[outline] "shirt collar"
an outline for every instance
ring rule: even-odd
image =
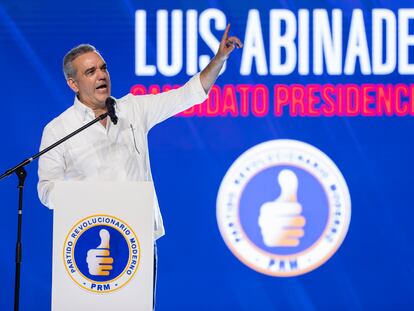
[[[82,121],[85,121],[88,117],[88,119],[95,118],[95,115],[92,109],[87,106],[80,101],[76,95],[74,101],[74,106],[75,110],[79,115],[80,116]]]
[[[84,104],[79,100],[77,96],[75,96],[74,102],[74,106],[75,110],[79,115],[80,116],[82,121],[86,121],[86,119],[93,119],[95,118],[95,114],[93,110],[89,107]],[[116,100],[115,103],[115,111],[118,112],[119,110],[119,106]]]

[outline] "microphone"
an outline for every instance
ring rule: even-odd
[[[112,97],[108,97],[105,102],[105,107],[106,105],[108,115],[113,123],[115,125],[116,125],[118,121],[118,117],[116,116],[114,106],[116,102],[115,101]]]

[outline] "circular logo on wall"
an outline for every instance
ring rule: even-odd
[[[217,201],[217,218],[220,231],[225,242],[234,255],[247,266],[266,275],[284,277],[300,275],[316,269],[328,260],[337,250],[346,236],[351,218],[351,204],[349,190],[341,173],[332,160],[320,150],[308,144],[293,140],[273,140],[256,145],[241,155],[228,170],[219,189]]]
[[[73,226],[66,237],[63,249],[63,261],[67,272],[74,282],[83,288],[89,291],[99,293],[107,293],[121,288],[131,280],[139,266],[141,254],[139,240],[129,225],[115,217],[107,215],[94,215],[81,220]]]

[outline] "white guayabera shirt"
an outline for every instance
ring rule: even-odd
[[[140,95],[136,96],[129,94],[119,99],[115,107],[118,118],[118,122],[115,126],[108,120],[106,128],[97,123],[40,157],[39,162],[39,171],[38,194],[42,203],[52,209],[54,204],[51,195],[55,180],[84,180],[115,181],[152,181],[148,150],[147,133],[154,125],[196,104],[203,102],[208,97],[201,84],[199,74],[197,74],[188,81],[185,85],[178,89],[154,95]],[[42,150],[95,118],[93,111],[75,98],[74,105],[69,108],[47,125],[44,129],[40,149]],[[161,215],[156,197],[155,196],[154,213],[155,219],[154,238],[156,239],[164,235],[164,228]]]

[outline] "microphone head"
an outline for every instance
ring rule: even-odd
[[[108,97],[105,101],[105,105],[107,109],[108,115],[115,126],[116,123],[117,125],[118,118],[115,113],[115,111],[114,106],[116,102],[112,97]]]
[[[112,106],[116,105],[114,104],[116,103],[114,98],[110,96],[111,97],[107,97],[107,100],[106,98],[105,103],[106,107],[108,107],[108,105]]]

